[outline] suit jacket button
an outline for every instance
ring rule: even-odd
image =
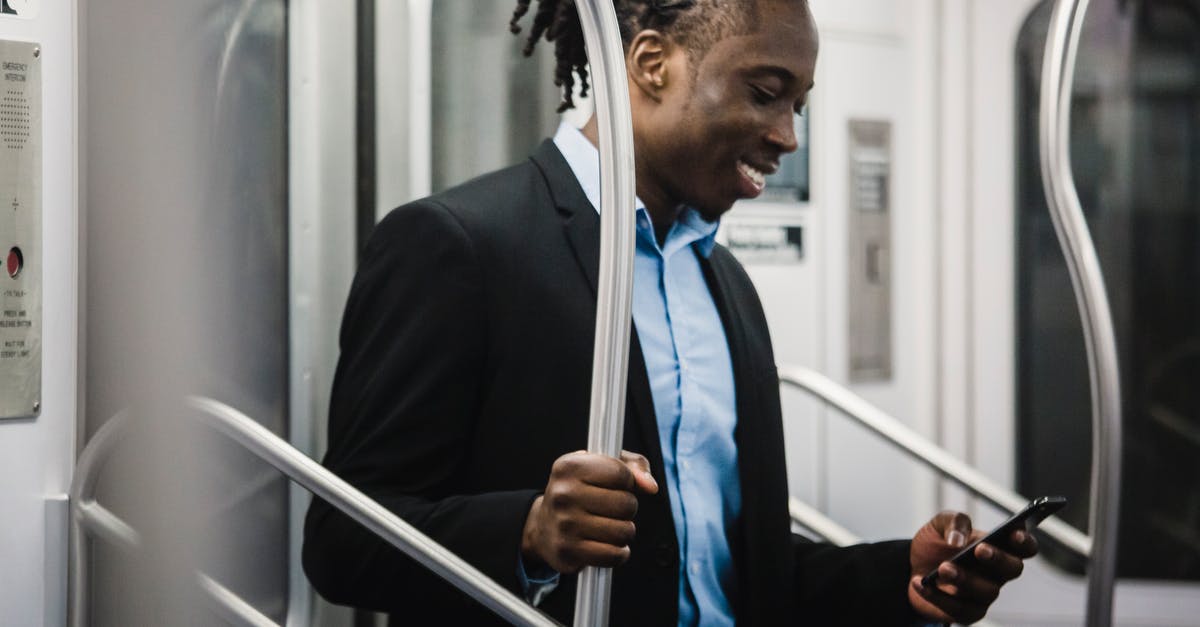
[[[675,553],[669,544],[664,542],[657,545],[654,551],[654,559],[656,564],[662,567],[668,567],[673,565],[675,560]]]

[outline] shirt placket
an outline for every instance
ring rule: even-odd
[[[699,409],[696,405],[694,373],[691,362],[692,329],[688,325],[684,302],[673,263],[677,256],[688,252],[681,242],[675,241],[668,244],[668,253],[664,254],[664,284],[666,291],[667,308],[670,318],[679,375],[680,412],[676,438],[676,457],[683,510],[694,515],[685,515],[684,524],[689,541],[685,545],[684,561],[688,580],[695,581],[702,575],[705,561],[704,543],[693,540],[704,537],[702,530],[696,528],[699,518],[693,510],[700,502],[698,479],[701,468],[694,468],[694,460],[697,446],[697,418]]]

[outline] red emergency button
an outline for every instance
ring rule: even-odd
[[[23,267],[23,255],[19,247],[14,246],[8,253],[6,266],[8,274],[13,278],[16,278],[20,273]]]

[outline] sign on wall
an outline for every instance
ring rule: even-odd
[[[40,0],[0,0],[0,18],[8,16],[16,17],[26,19],[31,19],[36,18],[40,7]]]
[[[40,412],[41,390],[42,289],[41,124],[41,52],[39,44],[0,40],[0,261],[4,265],[0,270],[0,419],[36,416]],[[13,0],[0,0],[10,6]]]

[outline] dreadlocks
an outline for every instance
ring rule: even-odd
[[[757,17],[753,0],[614,0],[623,43],[628,46],[639,31],[649,29],[661,30],[686,48],[695,60],[716,41],[723,37],[747,31],[756,25]],[[530,57],[541,38],[554,43],[556,63],[554,84],[563,90],[559,113],[574,107],[573,91],[578,77],[581,97],[586,97],[589,90],[586,49],[579,17],[574,0],[537,0],[537,6],[523,52]],[[533,0],[518,0],[510,24],[511,33],[521,33],[520,21],[530,10]]]

